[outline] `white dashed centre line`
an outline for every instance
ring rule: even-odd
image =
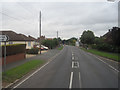
[[[81,77],[80,72],[79,71],[79,78],[80,88],[82,88]]]
[[[74,66],[74,62],[72,62],[72,69]]]
[[[71,72],[70,82],[69,87],[70,90],[72,87],[73,76],[73,72]]]

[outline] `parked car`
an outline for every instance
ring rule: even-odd
[[[43,45],[40,46],[45,50],[49,50],[47,49],[49,48]]]
[[[43,45],[41,45],[41,50],[48,50],[48,47],[47,47]],[[36,48],[40,48],[40,46],[38,45],[33,46]]]

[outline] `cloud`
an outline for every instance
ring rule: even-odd
[[[92,30],[95,34],[97,36],[101,36],[107,32],[109,28],[112,28],[113,26],[117,26],[118,22],[117,24],[118,16],[117,3],[96,2],[86,2],[88,3],[82,2],[42,2],[38,3],[34,2],[31,3],[27,2],[16,2],[12,3],[4,3],[3,6],[3,10],[2,8],[4,14],[2,14],[3,18],[2,17],[3,27],[2,29],[12,29],[17,32],[26,34],[27,35],[29,34],[35,37],[38,37],[39,33],[39,13],[41,9],[42,15],[42,35],[44,35],[47,37],[56,37],[56,31],[59,31],[59,36],[63,38],[69,38],[74,36],[75,37],[80,37],[80,36],[84,30]],[[4,15],[7,14],[8,16]]]

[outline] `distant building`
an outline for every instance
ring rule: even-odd
[[[80,42],[76,41],[75,46],[79,47],[79,43]]]
[[[53,38],[46,38],[46,40],[53,40]]]
[[[5,35],[7,35],[9,37],[9,41],[5,44],[26,44],[26,49],[31,49],[34,45],[36,41],[36,39],[31,36],[29,36],[27,37],[26,35],[22,34],[18,34],[13,31],[0,31],[0,34]],[[5,43],[1,42],[0,41],[0,45],[3,45]]]

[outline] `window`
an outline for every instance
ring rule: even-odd
[[[31,46],[31,42],[28,42],[28,46]]]
[[[13,44],[13,42],[9,42],[9,44]]]

